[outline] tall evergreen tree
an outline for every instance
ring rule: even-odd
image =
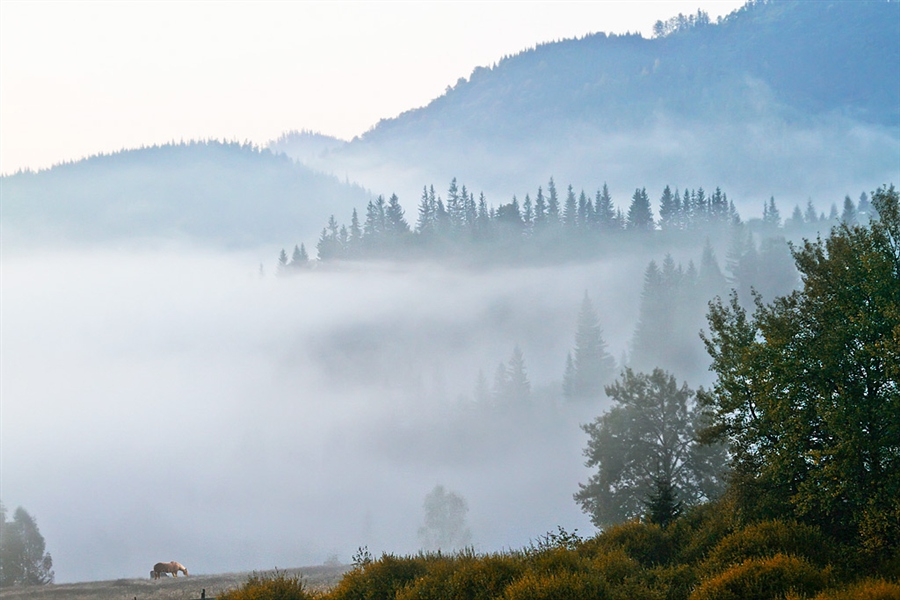
[[[578,227],[585,231],[586,231],[592,228],[593,218],[593,206],[590,199],[582,189],[578,199],[578,215],[577,219]]]
[[[578,212],[577,200],[572,185],[568,186],[563,213],[563,223],[566,229],[571,232],[577,228],[578,222],[577,216]]]
[[[632,202],[629,208],[627,218],[627,228],[631,230],[640,231],[649,231],[654,229],[654,222],[649,197],[645,189],[636,189],[632,198]]]
[[[660,219],[660,227],[664,230],[671,230],[679,228],[680,204],[680,200],[676,194],[673,194],[668,184],[664,189],[660,199],[660,207],[659,211]]]
[[[775,203],[774,196],[771,196],[768,203],[764,204],[763,217],[763,223],[771,229],[776,229],[780,228],[782,224],[779,210],[777,208]]]
[[[849,195],[846,195],[844,200],[841,218],[842,223],[849,226],[856,225],[858,222],[857,213],[857,209]]]
[[[277,264],[276,269],[276,275],[280,275],[284,273],[287,267],[288,262],[288,258],[286,253],[284,249],[282,248],[279,255]]]
[[[563,383],[565,396],[574,399],[588,399],[600,397],[604,385],[611,381],[615,374],[615,360],[607,350],[607,345],[603,337],[598,315],[586,291],[577,318],[574,354],[570,354]]]
[[[416,233],[425,238],[429,237],[434,233],[435,225],[435,211],[436,209],[434,197],[429,195],[427,186],[424,186],[418,209],[418,216],[416,226]]]
[[[816,223],[819,219],[818,214],[813,204],[811,199],[808,199],[806,209],[804,215],[804,219],[806,223],[811,224]]]
[[[399,203],[399,199],[396,194],[392,194],[385,208],[385,224],[386,234],[396,240],[401,238],[410,232],[410,228],[405,218],[404,211]]]
[[[359,216],[355,207],[352,212],[351,221],[349,246],[348,250],[354,255],[357,253],[362,242],[362,230],[360,225]]]
[[[604,183],[601,190],[598,190],[595,202],[595,218],[599,227],[606,230],[616,229],[615,220],[616,222],[616,210],[613,204],[612,199],[607,184]]]
[[[547,207],[545,198],[541,187],[539,187],[536,196],[534,206],[534,228],[536,231],[540,231],[544,229],[547,223]]]
[[[547,215],[547,222],[551,227],[555,227],[560,221],[560,208],[558,195],[553,178],[551,177],[548,184]]]

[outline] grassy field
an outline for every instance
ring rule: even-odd
[[[249,573],[227,573],[215,575],[192,575],[188,577],[166,577],[160,580],[142,579],[122,579],[106,581],[64,584],[7,589],[0,591],[0,597],[4,600],[192,600],[200,598],[202,590],[206,589],[206,598],[210,599],[225,591],[238,587],[246,581]],[[283,570],[290,575],[300,574],[309,589],[327,589],[336,584],[351,566],[318,566]]]

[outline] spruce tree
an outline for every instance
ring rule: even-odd
[[[550,227],[554,227],[560,223],[560,207],[557,192],[553,178],[551,177],[548,184],[547,215],[547,221]]]
[[[853,201],[848,194],[846,195],[844,200],[843,209],[841,217],[841,222],[844,224],[849,226],[856,225],[858,221],[857,216],[857,211]]]
[[[660,227],[664,230],[670,230],[679,228],[678,219],[680,211],[680,200],[676,194],[673,194],[668,184],[664,189],[660,201],[660,206],[659,210],[660,220]]]
[[[578,224],[577,215],[578,209],[576,197],[572,185],[568,185],[567,194],[564,206],[563,217],[563,223],[566,229],[571,232],[575,230]]]
[[[568,359],[563,383],[565,396],[572,399],[588,399],[601,397],[603,386],[615,376],[615,360],[607,350],[607,345],[603,337],[598,315],[586,290],[579,311],[576,328],[575,347]]]
[[[645,188],[643,189],[636,189],[632,198],[632,202],[629,208],[627,216],[627,228],[631,230],[640,231],[651,231],[654,227],[654,222],[649,198]]]
[[[609,230],[617,228],[615,224],[616,216],[616,210],[613,204],[612,199],[607,184],[604,183],[602,189],[597,192],[595,203],[595,219],[598,225],[602,229]]]

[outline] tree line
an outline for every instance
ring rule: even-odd
[[[691,240],[699,233],[716,236],[744,224],[734,204],[719,187],[709,194],[702,187],[680,191],[666,185],[658,200],[656,217],[647,188],[636,188],[626,211],[615,205],[606,183],[592,196],[569,185],[562,197],[551,177],[546,190],[540,186],[533,198],[527,193],[521,203],[515,195],[510,202],[496,206],[488,203],[483,193],[477,197],[454,177],[447,191],[446,200],[436,193],[433,185],[424,187],[418,206],[416,222],[411,225],[396,193],[386,199],[382,195],[368,202],[363,219],[353,208],[349,224],[340,224],[333,214],[321,231],[315,247],[318,262],[383,258],[402,259],[425,257],[473,256],[507,261],[590,257],[592,249],[602,248],[604,243],[619,243],[653,231],[668,235],[671,240]],[[828,215],[818,212],[810,200],[804,210],[797,205],[789,218],[783,220],[772,196],[763,206],[762,219],[752,223],[762,236],[804,233],[841,222],[853,224],[867,220],[873,210],[864,192],[857,204],[847,195],[842,212],[833,204]],[[278,256],[277,273],[285,274],[311,267],[309,249],[302,243],[295,246],[290,257],[283,248]]]

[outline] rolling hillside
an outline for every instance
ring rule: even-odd
[[[51,243],[63,241],[98,242],[121,239],[159,238],[186,240],[232,248],[266,244],[292,245],[305,237],[312,238],[333,204],[361,205],[370,198],[365,190],[312,170],[283,156],[247,145],[216,142],[191,142],[123,151],[110,155],[97,156],[34,173],[23,172],[1,178],[3,233]]]
[[[396,191],[407,204],[416,202],[423,184],[433,183],[441,189],[454,176],[498,202],[534,190],[550,178],[593,191],[606,181],[619,197],[644,185],[656,195],[665,185],[720,187],[755,210],[771,195],[794,202],[840,200],[845,193],[857,193],[900,178],[900,4],[885,2],[772,2],[751,2],[716,24],[696,17],[661,24],[659,37],[597,34],[541,45],[475,70],[428,105],[385,120],[349,144],[324,150],[317,159],[302,158],[322,169],[345,173],[375,190]]]

